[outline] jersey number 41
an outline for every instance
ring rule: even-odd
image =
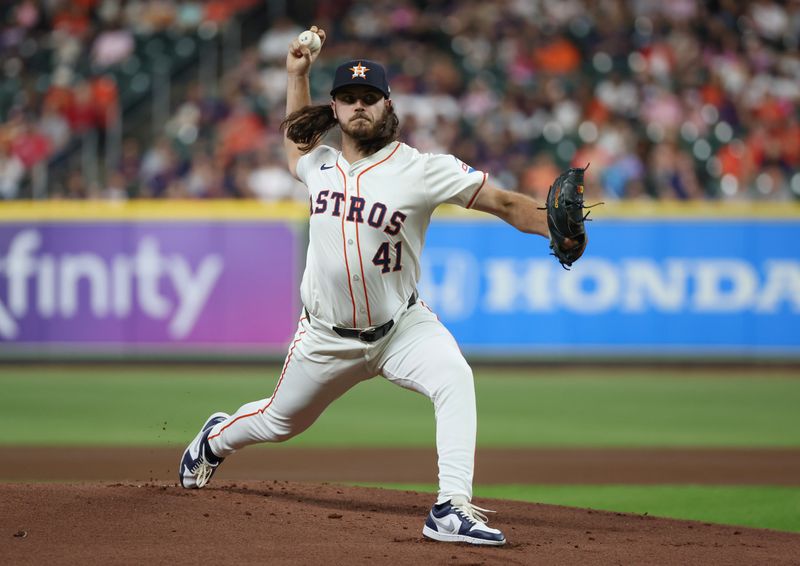
[[[402,241],[399,241],[394,244],[395,256],[394,266],[390,268],[391,261],[390,252],[390,245],[387,241],[381,244],[372,260],[373,264],[377,266],[381,266],[381,273],[387,273],[391,271],[400,271],[402,268],[401,262],[402,256]]]

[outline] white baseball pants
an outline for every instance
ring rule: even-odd
[[[451,334],[428,308],[419,301],[402,313],[387,336],[371,344],[355,338],[342,338],[330,328],[315,319],[302,318],[286,359],[280,378],[271,397],[246,404],[228,419],[213,428],[208,439],[215,455],[225,457],[248,445],[266,442],[282,442],[305,431],[332,402],[358,383],[379,375],[400,386],[423,394],[434,403],[439,474],[439,503],[456,496],[464,496],[471,500],[477,421],[473,374]]]

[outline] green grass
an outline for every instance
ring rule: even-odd
[[[481,505],[480,498],[508,499],[654,516],[795,532],[800,532],[800,487],[750,486],[714,486],[672,485],[639,486],[599,485],[494,485],[490,486],[475,486],[474,493],[476,504]],[[358,484],[382,487],[390,489],[436,492],[436,486],[424,484]],[[501,521],[503,508],[497,508],[501,515],[492,521]]]
[[[547,377],[539,376],[546,370],[506,372],[476,371],[480,445],[498,447],[552,447],[741,446],[782,447],[800,446],[800,380],[773,374],[769,377],[707,372],[670,374],[633,371],[606,373],[589,370],[569,372],[549,372]],[[0,367],[0,426],[4,432],[0,444],[31,445],[63,444],[182,445],[209,413],[221,409],[232,413],[243,403],[271,395],[279,368],[175,367],[8,367]],[[433,409],[427,399],[377,378],[356,387],[331,406],[313,427],[290,443],[309,446],[428,446],[434,443]]]
[[[745,372],[710,371],[670,372],[577,370],[488,371],[476,370],[480,446],[502,447],[800,447],[800,381],[790,372],[769,371],[768,376]],[[241,404],[271,395],[280,367],[120,366],[0,367],[0,445],[184,445],[208,414],[217,410],[235,411]],[[514,499],[800,532],[800,488],[688,486],[514,486],[477,486],[476,497]],[[433,446],[435,436],[432,406],[427,399],[376,378],[355,388],[327,410],[313,428],[289,443],[308,446]],[[435,491],[435,486],[392,486]]]

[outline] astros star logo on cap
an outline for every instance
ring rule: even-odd
[[[369,68],[365,67],[359,62],[357,66],[351,67],[350,66],[350,70],[354,72],[353,73],[351,78],[358,78],[358,77],[366,79],[366,72],[370,70]]]

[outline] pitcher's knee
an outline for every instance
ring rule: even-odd
[[[460,363],[449,364],[445,367],[441,368],[439,377],[437,390],[433,392],[435,397],[440,397],[453,395],[474,397],[474,380],[472,370],[466,362]]]
[[[277,443],[284,442],[296,436],[302,431],[289,425],[284,424],[272,427],[271,441]]]
[[[268,426],[270,430],[270,442],[280,443],[288,440],[300,434],[308,428],[312,424],[296,419],[280,419],[273,416],[269,420]]]
[[[282,431],[280,432],[273,432],[272,437],[272,442],[279,443],[284,442],[296,436],[296,433],[292,431]]]

